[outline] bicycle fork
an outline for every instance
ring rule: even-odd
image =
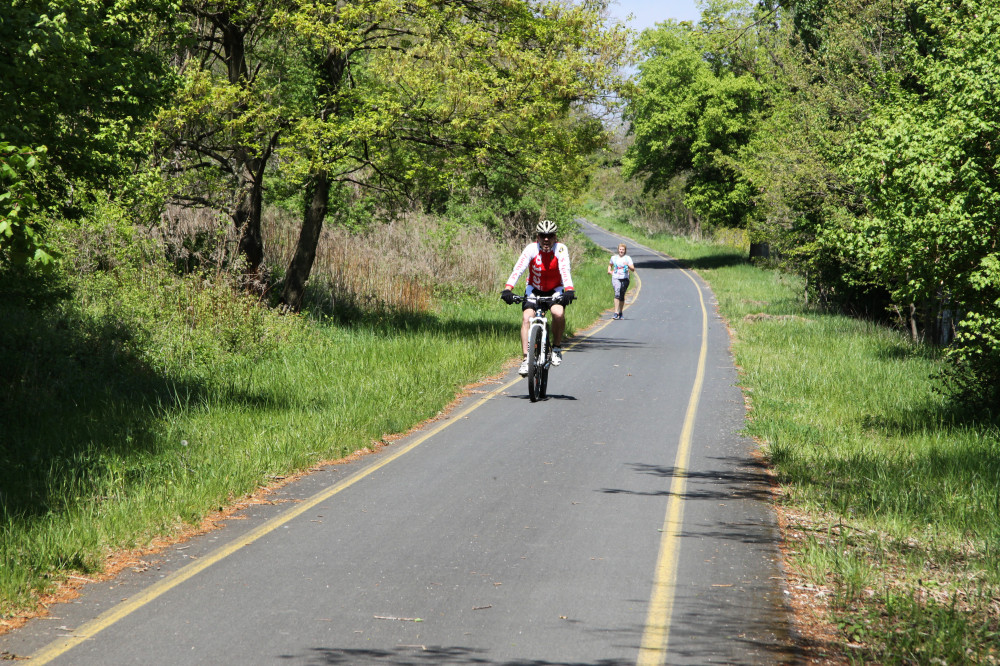
[[[550,366],[551,358],[549,345],[548,344],[548,330],[544,320],[536,317],[532,321],[532,328],[538,327],[540,329],[541,349],[542,356],[541,361],[541,366],[547,370]],[[529,340],[530,338],[530,328],[529,330]]]

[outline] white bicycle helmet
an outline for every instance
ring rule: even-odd
[[[541,234],[555,234],[557,229],[556,225],[553,221],[545,219],[540,221],[536,226],[536,233]]]

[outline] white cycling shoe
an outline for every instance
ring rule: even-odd
[[[528,372],[529,364],[527,356],[525,356],[520,366],[518,372],[521,377],[527,376]]]
[[[553,348],[551,355],[551,365],[554,367],[558,367],[562,362],[562,352],[561,348]]]

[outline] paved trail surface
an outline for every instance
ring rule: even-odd
[[[738,436],[744,414],[723,322],[715,315],[710,292],[697,276],[644,247],[629,244],[642,286],[634,281],[624,321],[602,321],[567,348],[564,365],[550,373],[548,400],[529,403],[526,383],[511,372],[502,382],[466,400],[449,418],[357,462],[327,468],[285,488],[280,497],[298,501],[251,507],[224,528],[167,551],[147,570],[88,587],[79,601],[52,608],[52,616],[0,638],[0,652],[33,656],[32,664],[468,664],[525,666],[651,664],[769,664],[793,662],[766,477],[752,456],[752,443]],[[586,232],[610,252],[620,240],[584,222]],[[498,316],[510,317],[513,354],[520,312],[499,306]]]

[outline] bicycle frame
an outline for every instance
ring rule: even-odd
[[[535,312],[529,321],[528,344],[528,371],[529,397],[532,403],[546,396],[548,371],[551,366],[551,347],[549,343],[549,323],[547,315],[551,305],[561,302],[559,295],[554,296],[528,297],[515,296],[514,303],[522,303],[527,301]]]
[[[551,348],[548,343],[549,333],[548,306],[539,304],[539,307],[535,308],[535,315],[530,319],[529,334],[529,341],[532,337],[532,329],[539,329],[541,337],[541,348],[545,352],[541,359],[542,365],[545,369],[549,369],[551,362]]]

